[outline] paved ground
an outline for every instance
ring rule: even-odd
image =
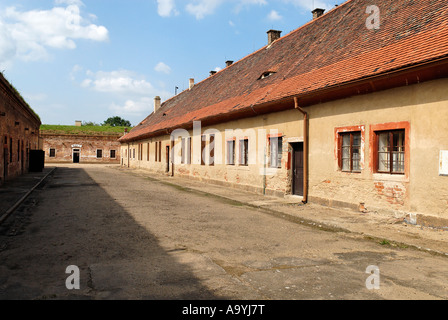
[[[35,190],[23,205],[0,226],[0,299],[275,299],[448,299],[448,257],[444,255],[446,232],[406,225],[378,215],[372,216],[315,206],[294,204],[230,189],[151,174],[143,171],[96,165],[58,166],[45,184]],[[80,290],[66,289],[66,268],[72,264],[80,268]],[[379,289],[367,290],[366,285],[368,266],[378,266],[380,276]]]

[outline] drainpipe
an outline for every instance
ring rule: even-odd
[[[297,97],[294,97],[294,99],[295,109],[302,113],[303,115],[303,138],[304,136],[303,149],[304,147],[303,154],[304,176],[303,183],[303,198],[302,202],[307,204],[308,200],[308,145],[309,141],[308,132],[308,114],[299,106]]]

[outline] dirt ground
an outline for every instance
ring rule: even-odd
[[[154,180],[125,169],[100,165],[60,165],[54,173],[0,228],[0,299],[182,299],[195,300],[206,299],[285,300],[318,299],[328,300],[341,299],[448,299],[448,258],[408,248],[395,247],[364,239],[336,230],[324,230],[294,222],[241,203]],[[69,290],[65,284],[71,274],[66,272],[67,266],[77,266],[80,272],[80,289]],[[365,272],[369,266],[379,267],[378,289],[368,289],[365,282],[372,274]]]

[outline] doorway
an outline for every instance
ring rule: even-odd
[[[166,146],[166,172],[167,174],[170,170],[170,147],[168,146]]]
[[[292,195],[304,196],[304,191],[303,187],[304,183],[303,148],[303,142],[298,143],[291,143],[292,150]]]
[[[80,163],[80,149],[73,149],[73,163]]]

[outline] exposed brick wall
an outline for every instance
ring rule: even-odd
[[[58,134],[48,134],[44,132],[40,132],[43,139],[43,149],[45,152],[45,163],[51,163],[64,162],[73,163],[73,155],[74,149],[78,149],[80,154],[80,163],[120,163],[120,144],[118,141],[119,135],[80,135]],[[102,150],[102,157],[97,157],[97,150]],[[54,149],[54,157],[50,157],[50,149]],[[115,150],[115,157],[111,159],[111,150]]]
[[[0,186],[4,181],[9,180],[29,171],[29,151],[39,149],[39,133],[40,121],[36,115],[32,112],[23,100],[10,85],[3,76],[0,76],[0,172]]]

